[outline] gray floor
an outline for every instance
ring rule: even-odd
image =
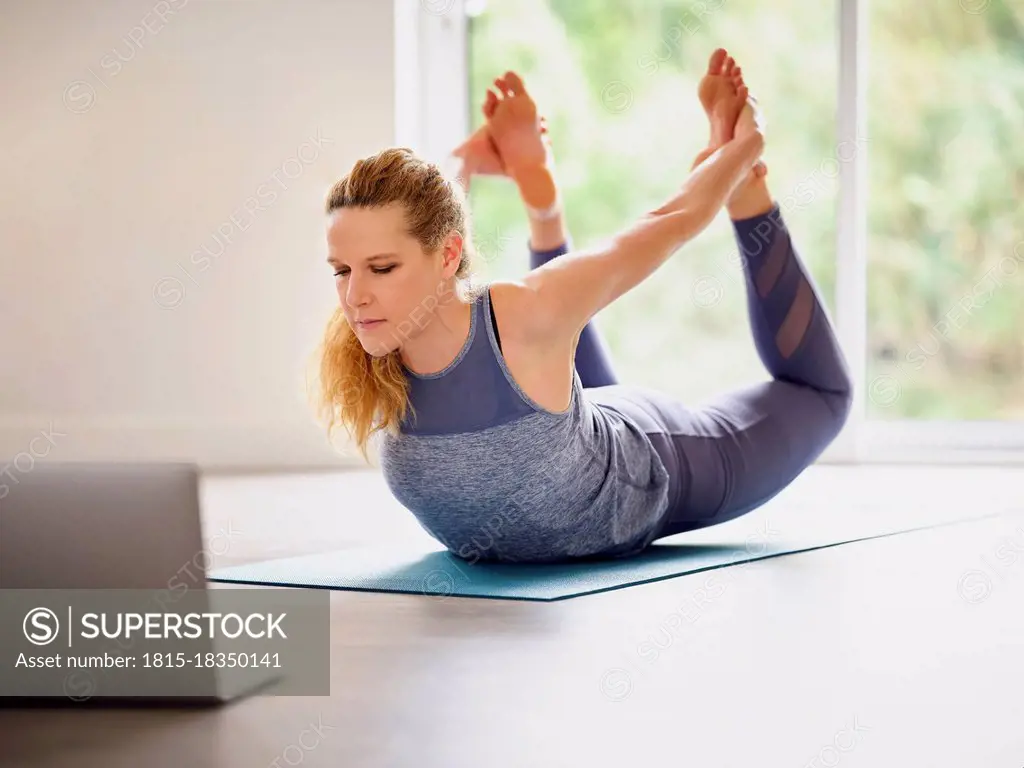
[[[1000,517],[800,554],[549,604],[389,594],[332,592],[331,697],[250,698],[213,711],[0,711],[0,766],[232,766],[500,766],[667,765],[722,766],[905,766],[1023,768],[1024,758],[1024,471],[979,468],[814,468],[758,513],[701,534],[700,541],[743,541],[821,526],[850,532],[895,515],[909,526],[1002,513]],[[217,565],[356,546],[361,542],[422,538],[422,531],[393,501],[374,472],[280,477],[210,477],[203,486],[208,537],[219,536]]]

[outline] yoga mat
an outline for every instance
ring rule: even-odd
[[[686,534],[659,541],[634,558],[546,565],[469,563],[441,549],[432,550],[408,545],[378,546],[265,561],[217,569],[208,574],[208,581],[260,585],[539,601],[556,601],[743,563],[966,522],[954,521],[925,526],[897,528],[856,538],[831,536],[826,532],[775,542],[762,541],[740,545],[675,542]]]

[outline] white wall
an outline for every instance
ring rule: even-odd
[[[343,465],[314,421],[304,390],[304,369],[336,298],[323,243],[322,201],[329,186],[359,158],[410,135],[396,131],[396,89],[409,86],[395,76],[395,7],[381,0],[17,0],[5,3],[0,31],[0,69],[5,73],[0,136],[0,333],[0,467],[22,452],[16,472],[44,454],[54,459],[187,459],[209,467]]]

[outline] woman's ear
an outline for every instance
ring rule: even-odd
[[[442,266],[445,271],[451,269],[451,273],[455,274],[461,262],[463,246],[463,238],[459,232],[453,230],[448,236],[445,241],[442,248]]]

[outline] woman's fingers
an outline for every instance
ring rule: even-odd
[[[694,161],[691,167],[691,171],[695,168],[710,156],[718,148],[709,146],[700,152]]]
[[[466,139],[452,151],[452,155],[457,157],[464,158],[471,153],[474,140],[474,136],[472,135]]]

